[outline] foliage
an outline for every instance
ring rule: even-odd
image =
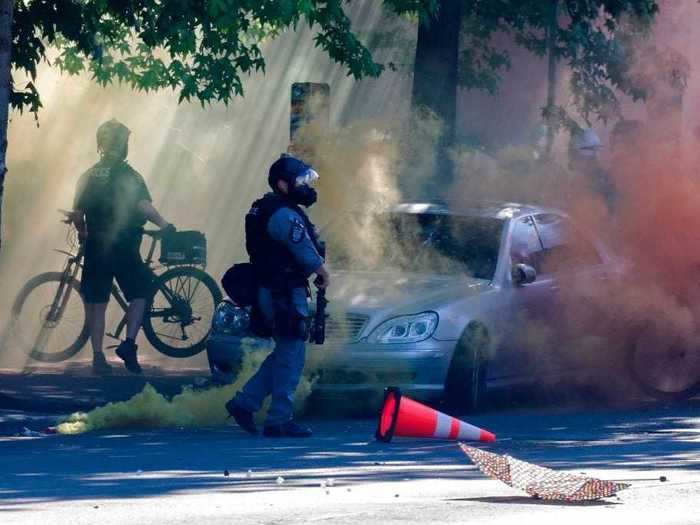
[[[351,30],[351,23],[343,8],[342,0],[19,0],[15,3],[15,21],[13,31],[13,66],[30,80],[23,85],[14,87],[10,103],[16,108],[37,112],[41,104],[35,83],[38,65],[54,56],[50,49],[55,48],[58,55],[50,62],[68,74],[89,73],[99,83],[104,85],[116,80],[145,91],[169,88],[178,92],[181,101],[195,99],[203,104],[218,101],[226,103],[234,96],[243,94],[242,75],[265,70],[265,61],[261,46],[265,39],[274,37],[284,30],[306,23],[316,29],[315,44],[336,61],[346,66],[349,74],[357,78],[379,75],[384,67],[375,62],[368,50]]]
[[[242,75],[265,70],[262,43],[304,22],[317,29],[314,43],[355,77],[377,76],[384,70],[353,30],[344,8],[345,0],[20,0],[15,3],[13,66],[24,73],[30,81],[14,88],[10,101],[15,108],[37,111],[41,102],[34,83],[39,63],[49,60],[51,47],[58,49],[52,64],[71,74],[87,72],[102,85],[118,80],[144,92],[168,87],[179,93],[180,100],[198,100],[203,104],[217,101],[228,102],[233,96],[243,94]],[[606,119],[615,114],[618,107],[616,89],[637,99],[648,95],[648,87],[630,72],[635,48],[648,30],[659,8],[656,0],[477,0],[464,2],[465,19],[463,24],[459,83],[463,87],[497,93],[503,72],[511,66],[510,53],[496,44],[494,36],[502,34],[541,57],[547,52],[546,31],[551,21],[552,2],[558,1],[561,10],[555,48],[556,57],[570,67],[573,103],[585,121],[594,116]],[[421,23],[431,23],[432,16],[440,6],[440,0],[383,0],[388,11],[420,18]],[[571,118],[563,108],[545,108],[546,114],[566,122]]]
[[[619,111],[616,89],[637,99],[645,96],[644,90],[631,81],[628,74],[632,65],[635,46],[647,33],[658,10],[655,0],[600,0],[596,1],[576,0],[553,0],[549,2],[538,0],[515,1],[487,2],[488,10],[471,14],[480,16],[482,21],[481,39],[484,33],[499,31],[511,34],[517,43],[539,56],[547,54],[547,30],[552,26],[552,11],[554,2],[559,2],[560,15],[556,21],[553,51],[558,61],[565,63],[571,71],[571,91],[573,105],[587,123],[593,115],[606,121]],[[486,58],[487,70],[501,70],[509,66],[508,53],[486,45],[479,56]],[[572,125],[570,115],[562,108],[544,108],[545,116],[557,116],[561,124]],[[464,79],[465,83],[478,81],[479,77],[473,75]],[[486,87],[493,88],[492,82]]]
[[[572,102],[585,121],[594,116],[607,120],[619,110],[616,90],[638,99],[648,96],[648,89],[630,72],[634,65],[635,51],[648,32],[659,8],[656,0],[477,0],[464,2],[459,83],[463,88],[484,90],[492,94],[497,93],[503,72],[511,67],[510,52],[496,44],[496,36],[506,35],[505,41],[512,41],[539,56],[547,54],[547,31],[552,23],[552,8],[557,1],[560,12],[556,31],[554,52],[558,60],[566,64],[572,72],[571,81]],[[545,117],[550,117],[565,125],[574,125],[570,114],[562,107],[544,108]],[[399,12],[409,3],[396,1],[390,4]],[[423,2],[423,12],[431,9],[431,2]]]

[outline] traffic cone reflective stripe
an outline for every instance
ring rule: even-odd
[[[398,388],[391,387],[386,389],[384,406],[382,410],[376,435],[377,439],[388,442],[395,436],[469,440],[492,442],[497,438],[490,432],[452,417],[406,397],[402,396]]]
[[[448,438],[453,440],[459,438],[460,430],[461,424],[460,426],[460,421],[455,418],[452,418],[450,429],[450,432]]]

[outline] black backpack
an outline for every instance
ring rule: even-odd
[[[230,299],[240,307],[244,307],[256,305],[257,301],[258,285],[253,266],[251,263],[240,263],[234,265],[226,271],[221,280],[222,287]]]

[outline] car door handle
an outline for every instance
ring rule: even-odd
[[[550,285],[550,288],[549,288],[551,292],[556,292],[560,291],[560,286],[558,285]]]

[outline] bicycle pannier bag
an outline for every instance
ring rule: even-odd
[[[227,270],[221,280],[222,287],[230,299],[237,305],[241,307],[251,306],[257,304],[257,297],[258,287],[257,282],[252,264],[248,263],[234,264],[229,270]]]
[[[177,231],[163,237],[161,243],[161,253],[160,262],[166,265],[185,265],[189,264],[206,265],[207,257],[207,244],[205,235],[198,231]]]

